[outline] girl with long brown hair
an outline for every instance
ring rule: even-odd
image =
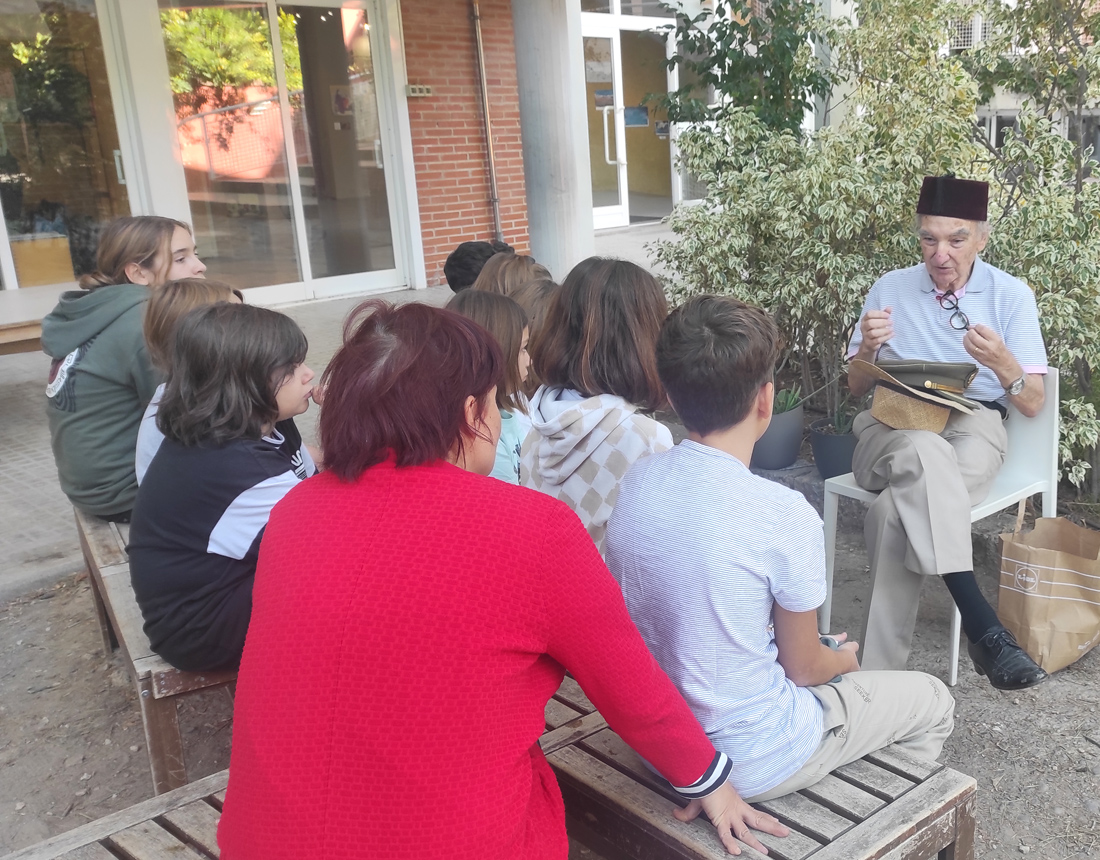
[[[53,450],[61,486],[73,504],[85,512],[118,521],[128,521],[137,488],[134,460],[137,434],[142,414],[161,380],[148,355],[142,332],[143,311],[151,292],[169,280],[185,277],[202,277],[206,267],[198,257],[190,228],[180,221],[154,216],[121,218],[106,226],[99,240],[96,270],[80,279],[81,290],[64,292],[56,308],[42,321],[42,349],[53,358],[47,388],[47,412]]]
[[[530,428],[527,400],[522,390],[530,365],[528,350],[529,330],[527,318],[523,310],[516,302],[504,295],[475,290],[463,290],[451,299],[446,307],[476,322],[488,331],[500,346],[505,360],[503,379],[496,392],[496,400],[501,416],[501,432],[497,447],[497,456],[491,476],[515,484],[519,483],[520,451],[523,440]]]
[[[533,431],[526,437],[521,454],[521,483],[565,501],[576,512],[601,551],[606,526],[617,497],[618,484],[628,468],[641,457],[673,447],[670,430],[646,414],[664,406],[666,399],[657,372],[655,347],[661,324],[669,311],[662,287],[652,275],[629,261],[591,257],[575,266],[559,289],[531,351],[534,368],[543,383],[530,400]]]

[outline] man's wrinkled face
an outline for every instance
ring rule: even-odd
[[[930,276],[939,290],[959,289],[968,281],[977,255],[986,247],[989,231],[978,222],[940,216],[922,215],[918,231],[924,261]]]

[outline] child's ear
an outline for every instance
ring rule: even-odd
[[[758,415],[761,419],[770,421],[773,412],[774,392],[774,383],[770,381],[759,388],[757,399],[757,411]]]
[[[130,283],[149,286],[150,279],[141,265],[136,262],[130,262],[124,267],[124,271]]]

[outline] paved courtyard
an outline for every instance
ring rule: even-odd
[[[43,392],[50,359],[42,353],[0,356],[0,503],[0,603],[52,583],[83,568],[71,507],[58,484],[45,417]],[[364,296],[300,303],[281,308],[300,324],[310,341],[308,363],[319,375],[339,344],[344,317]],[[596,253],[631,260],[646,266],[646,244],[671,235],[663,224],[649,224],[623,230],[603,232],[596,238]],[[443,306],[453,293],[444,286],[418,291],[402,291],[382,296],[390,301],[420,301]],[[307,438],[312,438],[316,428],[317,411],[315,407],[297,421]]]
[[[49,358],[44,354],[0,355],[0,467],[4,475],[0,491],[0,602],[44,586],[83,568],[71,506],[58,484],[46,421],[43,391],[49,368]],[[319,375],[340,343],[342,323],[347,313],[365,297],[360,296],[297,304],[283,308],[304,330],[311,344],[307,361]],[[422,301],[438,305],[445,304],[452,294],[446,286],[384,295],[391,301]],[[304,434],[311,439],[316,430],[317,407],[298,420]]]
[[[103,655],[86,579],[70,575],[82,569],[70,507],[58,488],[42,410],[42,389],[47,367],[45,356],[0,356],[0,456],[6,475],[0,486],[0,731],[0,855],[130,805],[150,795],[148,760],[133,690],[120,654]],[[994,860],[1025,855],[1046,858],[1096,858],[1100,850],[1100,648],[1039,687],[1014,694],[999,693],[977,676],[963,657],[956,697],[956,728],[944,751],[943,762],[978,779],[976,859]],[[230,700],[215,690],[188,703],[181,714],[189,776],[194,779],[227,767],[232,727]],[[853,504],[841,511],[834,603],[834,629],[859,633],[868,567],[861,531],[862,509]],[[945,677],[951,602],[943,585],[930,582],[922,597],[910,667]],[[286,307],[310,336],[310,365],[320,372],[336,347],[345,315],[362,297]],[[989,599],[996,599],[996,533],[1010,529],[1011,514],[980,529],[975,542],[980,585]],[[600,253],[645,261],[643,243],[659,237],[660,227],[601,236]],[[820,503],[821,482],[813,467],[802,462],[778,477]],[[388,296],[394,300],[444,303],[451,294],[446,288]],[[307,436],[315,431],[316,409],[300,422]],[[574,843],[571,860],[593,860],[584,847]]]

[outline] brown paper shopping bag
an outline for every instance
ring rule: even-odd
[[[1020,533],[1018,519],[1016,532],[1003,534],[998,614],[1002,622],[1016,637],[1021,647],[1047,672],[1054,672],[1076,661],[1100,641],[1100,533],[1079,526],[1063,518],[1040,518],[1031,532]]]

